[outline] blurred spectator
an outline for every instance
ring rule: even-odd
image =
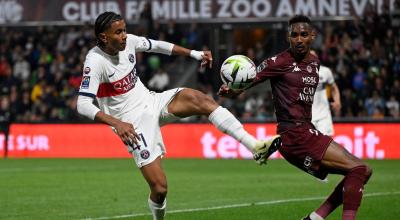
[[[138,27],[140,35],[142,34],[147,35],[155,32],[153,28],[154,24],[152,16],[151,2],[146,2],[143,7],[142,11],[140,12],[139,21],[139,25]]]
[[[386,102],[386,107],[388,110],[388,115],[392,117],[398,118],[400,116],[399,113],[399,103],[396,99],[394,95],[390,96],[390,98],[388,102]]]
[[[364,87],[365,85],[364,81],[365,81],[367,75],[366,73],[360,65],[359,67],[358,65],[357,70],[353,77],[352,84],[353,88],[357,91],[361,91]]]
[[[31,93],[31,99],[33,103],[35,103],[40,99],[44,92],[44,88],[46,84],[47,83],[43,80],[41,80],[36,84],[34,85]]]
[[[255,48],[255,54],[256,52],[255,56],[254,63],[258,64],[258,63],[262,62],[262,61],[265,57],[265,55],[262,43],[259,40],[257,43],[256,41]]]
[[[13,75],[14,77],[23,81],[25,81],[29,79],[30,75],[30,66],[28,62],[20,55],[19,54],[16,58],[16,62],[14,63],[13,70]]]
[[[365,104],[365,106],[367,110],[368,115],[371,116],[377,113],[376,112],[378,109],[381,114],[383,112],[381,111],[385,108],[384,99],[381,97],[380,97],[377,91],[374,91],[372,97],[366,99]]]
[[[384,119],[384,115],[383,110],[381,107],[377,107],[376,109],[375,107],[373,114],[371,116],[372,119]]]
[[[154,90],[152,91],[161,92],[168,88],[169,82],[169,76],[167,72],[160,68],[155,72],[155,73],[148,83],[149,89]]]
[[[391,95],[392,95],[397,99],[395,100],[400,100],[400,79],[396,79],[393,84],[392,88],[391,89]]]
[[[3,125],[9,123],[10,119],[10,107],[9,98],[6,96],[0,96],[0,125]]]
[[[3,79],[9,77],[11,74],[11,68],[9,63],[4,55],[1,55],[0,58],[0,79]]]

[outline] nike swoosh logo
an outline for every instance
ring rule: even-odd
[[[107,76],[110,78],[115,75],[115,71],[113,74]]]

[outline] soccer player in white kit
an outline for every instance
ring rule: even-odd
[[[318,73],[319,77],[319,82],[315,92],[312,107],[312,122],[316,129],[326,135],[333,136],[334,132],[332,117],[330,107],[331,106],[334,111],[338,112],[341,108],[340,93],[337,85],[334,80],[332,72],[328,67],[321,65]],[[330,92],[333,100],[330,104],[328,97],[328,92]],[[316,56],[318,55],[312,50],[309,52]],[[332,89],[328,91],[327,90],[328,85]]]
[[[98,16],[95,22],[95,33],[98,44],[88,52],[83,69],[83,76],[78,98],[77,109],[80,114],[100,122],[110,125],[114,131],[126,145],[129,151],[133,156],[137,165],[140,169],[150,188],[148,203],[153,215],[153,219],[164,219],[166,206],[167,180],[161,165],[161,159],[165,152],[165,148],[159,127],[178,118],[196,115],[205,115],[221,131],[233,137],[254,153],[256,162],[263,164],[267,159],[280,145],[280,137],[276,136],[267,141],[258,141],[245,131],[241,123],[226,109],[220,106],[210,97],[199,91],[187,88],[179,88],[157,93],[148,90],[138,78],[135,67],[136,61],[135,52],[151,52],[174,55],[190,56],[211,67],[212,56],[210,51],[200,51],[190,50],[167,42],[148,39],[126,33],[126,27],[125,22],[120,15],[112,12],[104,12]],[[93,104],[94,97],[97,99],[100,109]]]

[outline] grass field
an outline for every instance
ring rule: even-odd
[[[9,159],[0,161],[0,219],[138,219],[151,219],[147,206],[148,188],[132,160],[126,159]],[[339,176],[331,175],[326,185],[299,171],[283,160],[272,160],[267,167],[259,167],[251,160],[180,160],[166,159],[164,165],[169,183],[168,210],[167,219],[204,219],[211,220],[218,219],[241,220],[245,219],[298,220],[319,205],[339,181]],[[381,219],[390,220],[400,218],[400,161],[367,161],[374,168],[374,174],[366,188],[364,199],[357,219]],[[341,212],[339,208],[329,219],[340,219]]]

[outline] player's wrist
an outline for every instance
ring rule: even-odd
[[[191,50],[190,53],[190,57],[191,57],[197,60],[202,60],[204,55],[204,52],[202,51]]]

